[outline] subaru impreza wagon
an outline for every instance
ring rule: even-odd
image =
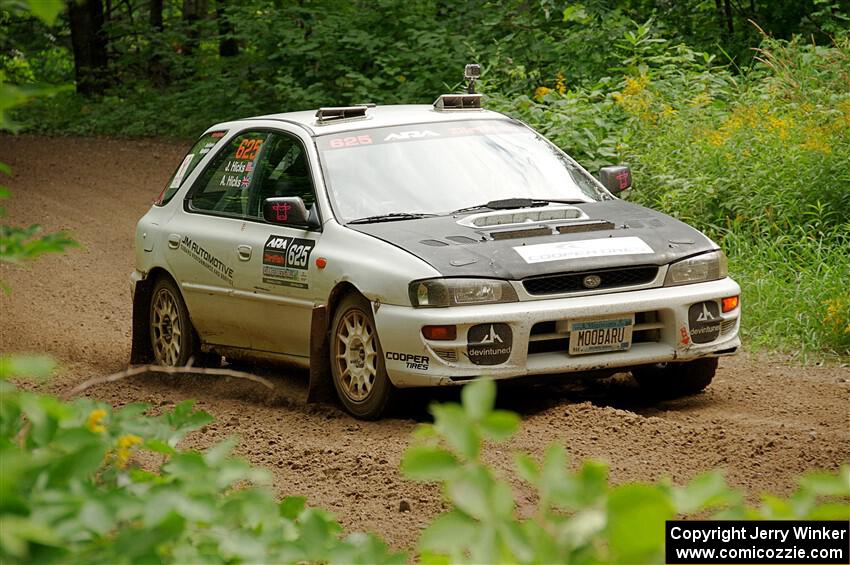
[[[284,360],[310,369],[310,391],[332,384],[344,408],[358,418],[377,418],[399,388],[460,384],[476,378],[509,379],[533,374],[568,380],[573,373],[631,371],[641,385],[676,395],[696,393],[710,384],[718,358],[739,349],[740,288],[728,275],[725,256],[715,243],[695,229],[671,217],[616,197],[632,185],[628,167],[604,167],[596,178],[543,136],[513,118],[481,108],[480,95],[442,95],[434,105],[356,106],[262,116],[217,124],[197,139],[150,210],[138,221],[133,289],[133,361],[176,366],[245,356]]]

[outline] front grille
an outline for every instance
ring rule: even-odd
[[[574,273],[567,273],[539,276],[524,279],[522,283],[526,291],[532,295],[539,295],[556,294],[589,290],[606,289],[644,284],[651,282],[656,278],[658,271],[658,266],[642,266],[638,267],[602,270]],[[592,275],[600,277],[601,281],[599,285],[590,289],[584,286],[583,282],[586,277]]]
[[[458,358],[457,351],[448,349],[436,349],[432,349],[439,357],[448,362],[457,362]]]

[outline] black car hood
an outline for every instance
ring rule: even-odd
[[[590,218],[582,220],[563,220],[553,224],[529,223],[514,227],[508,239],[493,239],[493,233],[501,230],[462,225],[457,222],[464,216],[443,216],[409,220],[366,224],[348,224],[349,228],[373,236],[407,251],[431,265],[445,277],[481,277],[516,280],[536,275],[644,265],[663,265],[679,259],[715,249],[715,245],[699,231],[669,216],[647,208],[619,200],[574,205]],[[548,260],[529,264],[514,247],[619,237],[637,237],[651,248],[651,252],[627,255],[610,255]],[[592,231],[579,231],[575,233],[547,233],[543,227],[548,226],[570,226],[574,229],[596,228]],[[601,221],[609,222],[614,225],[600,230]],[[529,231],[543,233],[525,236]],[[517,212],[512,210],[501,213]]]

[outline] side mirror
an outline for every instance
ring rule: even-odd
[[[294,227],[311,228],[315,228],[319,227],[319,223],[316,218],[309,213],[303,201],[300,197],[274,197],[265,199],[263,206],[263,216],[266,221],[273,224]]]
[[[617,194],[631,187],[632,182],[631,172],[629,166],[607,166],[601,168],[598,175],[600,182],[613,194]]]

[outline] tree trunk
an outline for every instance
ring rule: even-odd
[[[226,0],[218,0],[216,7],[216,18],[218,27],[219,39],[219,53],[220,57],[233,57],[238,55],[239,47],[237,40],[233,37],[234,27],[226,11],[227,4],[230,3]]]
[[[107,54],[107,40],[103,29],[104,21],[103,5],[101,0],[71,0],[69,4],[69,18],[75,67],[76,89],[78,93],[89,96],[102,93],[106,85],[108,59]]]
[[[734,32],[733,16],[732,9],[731,0],[724,0],[724,12],[728,35],[731,37]]]
[[[163,0],[149,0],[149,9],[150,13],[149,22],[154,31],[161,32],[164,30],[163,19]]]
[[[151,29],[151,54],[148,66],[148,76],[152,83],[157,87],[164,87],[169,81],[169,74],[162,56],[161,50],[166,48],[161,34],[164,30],[163,15],[163,0],[149,0],[149,22]]]
[[[200,33],[199,24],[202,19],[206,17],[208,10],[208,5],[207,0],[183,0],[183,6],[182,17],[188,28],[184,44],[183,53],[190,56],[198,47],[200,42]]]

